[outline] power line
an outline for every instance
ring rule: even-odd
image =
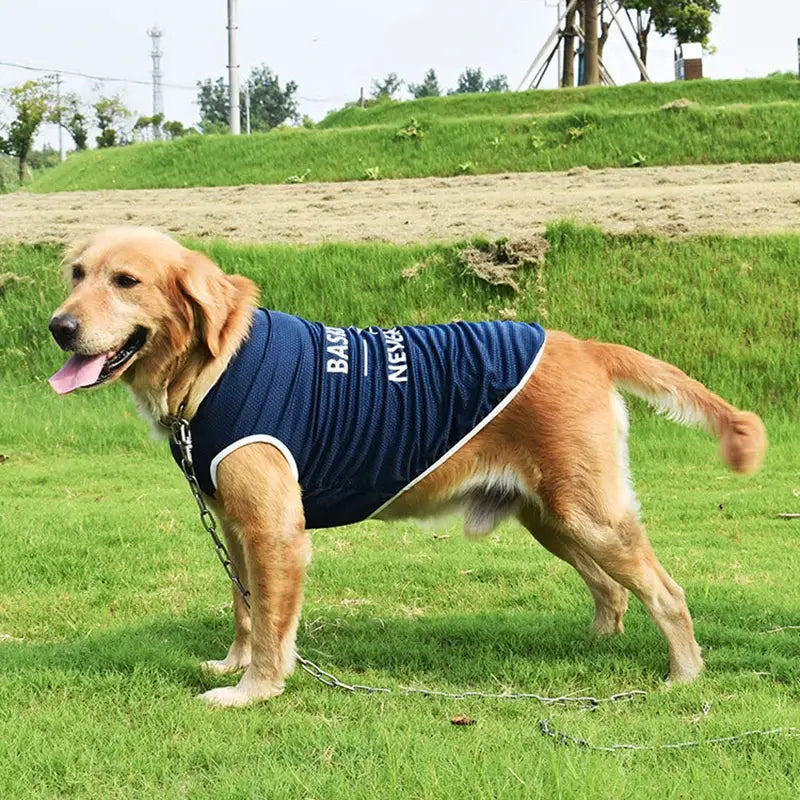
[[[102,82],[115,82],[152,87],[152,81],[122,78],[111,76],[101,76],[67,70],[37,67],[11,62],[0,61],[0,66],[11,67],[31,71],[45,73],[60,73],[64,75],[79,77]],[[321,98],[296,95],[297,100],[312,103],[321,103],[340,102],[346,98]],[[195,85],[164,83],[160,86],[168,88],[195,91],[199,88]]]
[[[152,83],[151,81],[123,78],[111,76],[100,76],[88,74],[80,72],[58,69],[37,67],[11,62],[0,61],[0,66],[12,67],[30,71],[45,73],[57,73],[103,82],[116,82],[128,84],[142,85],[150,87]],[[168,88],[197,91],[197,87],[194,85],[163,83],[161,85]]]

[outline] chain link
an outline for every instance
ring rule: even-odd
[[[183,416],[183,405],[175,416],[166,418],[164,423],[170,430],[172,440],[180,451],[180,467],[189,485],[198,508],[202,524],[213,540],[216,554],[227,575],[238,591],[246,607],[250,609],[249,592],[236,574],[227,548],[217,533],[215,518],[205,501],[194,470],[192,455],[192,441],[190,423]],[[685,749],[711,744],[732,744],[757,736],[800,736],[800,728],[782,727],[765,730],[752,730],[726,737],[651,745],[620,743],[608,745],[596,745],[585,739],[550,727],[548,719],[541,719],[538,724],[541,734],[564,746],[574,746],[587,750],[603,752],[671,750]],[[628,702],[647,699],[647,692],[640,690],[631,690],[600,698],[590,696],[568,695],[549,697],[533,693],[494,693],[477,691],[445,692],[423,688],[407,687],[399,690],[400,694],[451,699],[531,700],[549,706],[570,706],[592,711],[605,704]],[[391,688],[346,683],[296,652],[296,660],[304,671],[323,684],[355,694],[394,694],[399,693]]]
[[[723,737],[650,745],[643,745],[628,743],[618,743],[607,745],[596,745],[585,739],[550,727],[548,719],[541,719],[539,723],[540,732],[545,736],[553,739],[562,746],[574,746],[587,750],[602,752],[672,750],[695,748],[703,745],[726,744],[735,744],[753,737],[786,736],[791,737],[800,735],[800,729],[793,727],[782,727],[771,729],[750,730],[739,734]]]

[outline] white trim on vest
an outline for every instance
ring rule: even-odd
[[[373,519],[385,509],[401,495],[409,490],[443,463],[477,434],[509,404],[531,377],[534,372],[545,349],[547,335],[545,331],[545,337],[535,358],[520,381],[484,419],[432,465],[414,479],[396,494],[368,516],[366,519]]]
[[[287,446],[277,438],[267,435],[256,434],[239,439],[227,446],[216,455],[212,460],[210,466],[210,477],[215,490],[217,489],[217,472],[219,464],[225,457],[239,448],[249,444],[258,442],[270,444],[277,448],[287,461],[295,480],[299,480],[299,474],[295,459]]]

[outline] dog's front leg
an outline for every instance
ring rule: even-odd
[[[250,610],[245,603],[236,584],[231,582],[234,623],[234,638],[225,658],[221,660],[210,660],[203,662],[202,667],[210,673],[225,674],[239,671],[246,668],[251,663],[251,621]],[[222,524],[225,540],[233,571],[243,584],[248,582],[247,564],[242,543],[236,526],[226,515],[223,505],[212,498],[206,498],[209,504]]]
[[[216,688],[199,696],[204,700],[220,706],[239,706],[280,694],[283,690],[285,677],[293,670],[295,661],[295,638],[300,611],[306,567],[310,559],[309,534],[305,531],[300,489],[283,455],[271,445],[256,442],[234,451],[223,459],[218,468],[218,496],[224,507],[225,515],[235,527],[242,545],[247,565],[247,585],[251,609],[251,661],[237,686]]]

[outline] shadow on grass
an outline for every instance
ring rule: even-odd
[[[364,673],[387,673],[395,683],[416,682],[442,689],[463,686],[486,688],[494,680],[524,688],[576,681],[587,686],[612,681],[660,684],[668,668],[667,645],[658,631],[640,609],[631,609],[626,619],[628,630],[622,637],[597,637],[588,630],[586,615],[577,611],[548,614],[479,612],[413,619],[381,619],[364,614],[341,617],[316,615],[299,633],[298,650],[308,658],[339,674],[343,680],[357,682]],[[220,683],[220,678],[204,675],[198,666],[203,659],[223,657],[232,635],[231,618],[198,614],[151,621],[137,626],[92,633],[67,642],[42,644],[0,644],[0,657],[5,669],[34,678],[54,671],[91,676],[153,672],[170,682],[198,691]],[[702,626],[700,637],[711,671],[728,674],[764,672],[782,683],[799,681],[800,636],[785,634],[769,635],[751,621],[763,617],[763,608],[739,609],[737,624],[715,622]],[[791,618],[790,609],[771,608],[774,617]]]

